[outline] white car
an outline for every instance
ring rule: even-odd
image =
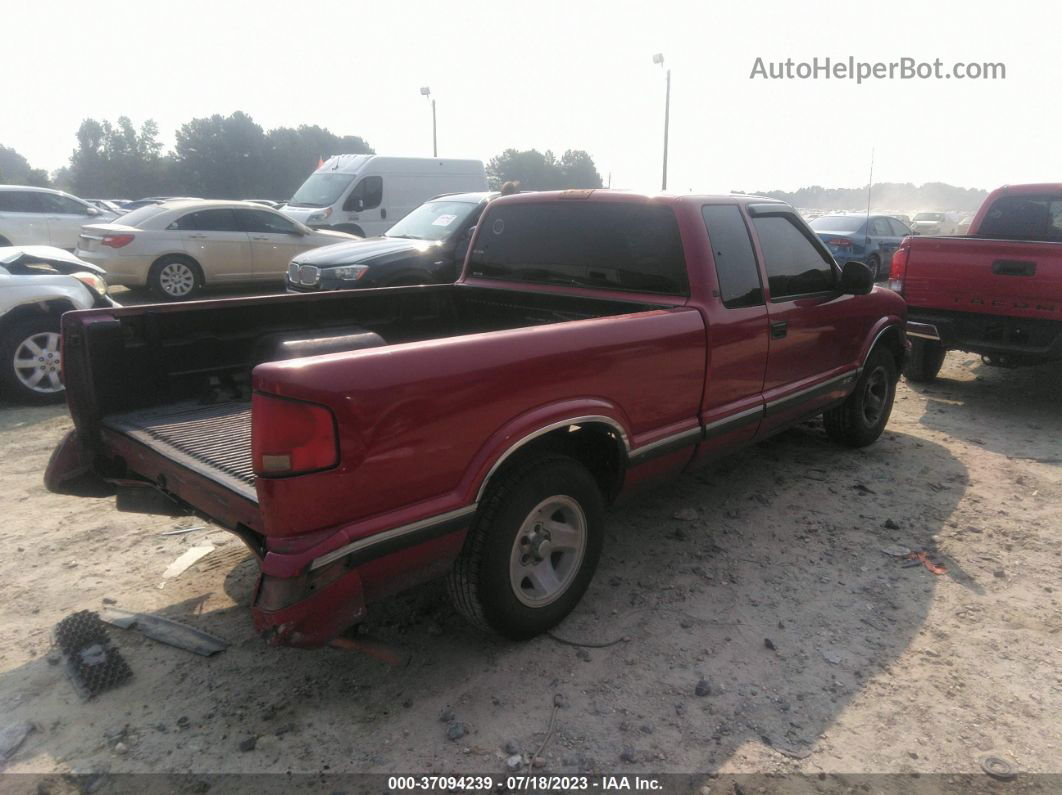
[[[104,211],[83,200],[63,192],[49,189],[23,186],[0,185],[0,246],[25,245],[48,245],[68,250],[75,248],[81,227],[85,224],[97,221],[108,221],[117,217],[118,213]]]
[[[309,249],[353,239],[352,235],[332,231],[314,230],[267,207],[242,201],[178,200],[143,207],[123,215],[114,223],[88,224],[82,229],[75,255],[104,269],[108,284],[150,288],[161,300],[187,299],[207,285],[284,282],[291,258]]]
[[[107,287],[99,269],[58,248],[42,246],[0,247],[0,390],[4,398],[31,403],[47,403],[63,400],[64,389],[61,379],[60,320],[62,313],[70,310],[115,305],[106,295]]]

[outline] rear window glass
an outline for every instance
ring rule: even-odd
[[[995,201],[981,223],[979,236],[1003,239],[1042,241],[1062,241],[1062,196],[1005,196]]]
[[[562,284],[605,289],[680,295],[689,294],[686,267],[677,222],[672,210],[667,206],[648,204],[577,201],[572,200],[536,204],[524,203],[491,207],[481,222],[470,261],[473,276],[550,284]]]
[[[160,205],[147,205],[119,216],[121,224],[129,226],[138,227],[144,222],[167,210]]]
[[[861,228],[867,220],[865,215],[857,216],[824,216],[814,219],[810,224],[811,228],[817,231],[836,232],[855,232]]]

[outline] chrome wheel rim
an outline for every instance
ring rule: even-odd
[[[587,524],[584,512],[575,500],[567,496],[556,495],[547,498],[534,507],[523,522],[515,538],[510,559],[510,583],[516,598],[527,607],[542,607],[552,603],[562,596],[572,584],[579,570],[585,553],[587,534]]]
[[[190,266],[181,262],[172,262],[165,265],[161,270],[159,276],[160,285],[166,294],[177,297],[185,296],[191,292],[195,283],[195,276]]]
[[[56,332],[41,332],[30,336],[21,342],[15,351],[13,363],[16,376],[22,385],[36,393],[45,394],[54,394],[62,391],[64,387],[61,381],[61,366],[60,335]]]
[[[885,368],[878,366],[868,375],[863,388],[862,413],[864,420],[868,426],[873,426],[879,421],[885,409],[889,393],[889,382]]]

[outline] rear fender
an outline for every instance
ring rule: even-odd
[[[476,503],[481,498],[492,475],[513,455],[530,443],[550,432],[572,425],[596,424],[610,428],[620,440],[625,460],[630,451],[631,428],[629,420],[621,408],[610,402],[599,398],[582,398],[562,401],[538,407],[515,418],[490,436],[474,457],[461,480],[458,490],[464,503]]]
[[[93,469],[94,454],[83,444],[76,430],[71,430],[66,434],[52,453],[47,465],[44,477],[45,488],[55,493],[83,496],[101,496],[113,493],[114,489],[101,477],[96,474]]]

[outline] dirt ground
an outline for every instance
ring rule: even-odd
[[[449,607],[440,584],[431,584],[371,611],[368,632],[411,653],[410,665],[396,669],[351,651],[270,649],[254,635],[247,608],[256,570],[238,540],[215,527],[167,537],[163,532],[204,522],[115,511],[113,500],[54,496],[40,482],[48,454],[71,423],[64,408],[0,407],[0,727],[26,719],[36,727],[6,765],[5,772],[89,771],[505,773],[508,758],[521,754],[523,766],[542,745],[543,771],[718,771],[722,773],[980,773],[979,760],[988,753],[1007,758],[1025,773],[1062,772],[1062,619],[1059,572],[1062,555],[1062,368],[993,371],[972,357],[951,353],[939,382],[925,389],[901,384],[891,423],[879,443],[855,453],[832,447],[817,424],[803,426],[611,511],[602,564],[581,606],[554,634],[525,643],[508,643],[473,630]],[[204,659],[117,628],[108,631],[135,674],[129,683],[85,703],[76,694],[52,650],[52,629],[65,615],[109,602],[180,619],[230,640],[228,651]],[[187,548],[206,543],[217,548],[180,577],[163,582],[162,571]],[[925,550],[948,571],[940,576],[889,554],[897,547]]]

